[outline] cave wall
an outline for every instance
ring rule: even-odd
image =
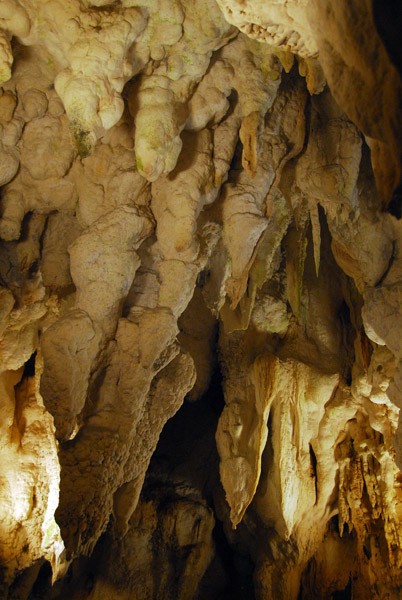
[[[0,357],[0,400],[3,414],[0,448],[0,592],[6,598],[176,599],[249,598],[266,599],[331,598],[343,592],[354,598],[399,598],[401,591],[402,540],[401,435],[398,424],[402,385],[401,235],[399,189],[401,170],[401,82],[397,55],[378,3],[364,2],[224,0],[107,0],[4,0],[0,6]]]

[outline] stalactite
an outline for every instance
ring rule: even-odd
[[[398,599],[402,588],[401,434],[398,423],[402,389],[401,300],[401,228],[397,220],[401,162],[401,80],[393,63],[396,51],[384,33],[378,3],[350,1],[168,0],[3,0],[0,6],[0,400],[3,415],[0,442],[0,593],[5,599],[122,598],[209,600],[233,593],[234,581],[241,581],[249,597],[291,600],[332,597],[347,592],[354,598]],[[181,436],[168,440],[176,426]]]

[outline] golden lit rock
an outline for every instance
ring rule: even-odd
[[[402,589],[402,430],[399,426],[402,390],[401,148],[401,60],[390,26],[400,31],[401,14],[388,23],[385,3],[305,0],[266,2],[259,0],[3,0],[0,4],[0,514],[0,596],[6,600],[114,600],[211,600],[230,597],[284,600],[347,597],[398,600]]]

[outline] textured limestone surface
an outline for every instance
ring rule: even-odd
[[[402,416],[402,257],[401,194],[402,86],[391,38],[385,38],[381,9],[369,0],[276,0],[2,0],[0,7],[0,545],[0,596],[6,600],[224,600],[400,599],[402,592]]]

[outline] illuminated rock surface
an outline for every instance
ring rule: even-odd
[[[223,600],[400,599],[402,592],[402,431],[398,426],[402,397],[402,350],[401,109],[400,48],[379,2],[299,0],[270,2],[258,0],[3,0],[0,5],[0,189],[0,596],[8,600]]]

